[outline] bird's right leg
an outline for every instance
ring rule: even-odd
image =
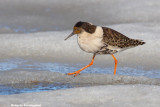
[[[86,66],[77,71],[71,73],[67,73],[67,75],[71,75],[76,74],[73,76],[78,76],[76,75],[80,74],[81,71],[91,66],[91,64],[92,66],[94,61],[95,55],[96,54],[94,54],[92,59],[90,63]]]

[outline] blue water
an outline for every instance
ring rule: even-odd
[[[7,95],[16,94],[25,93],[38,92],[45,91],[54,90],[63,89],[72,88],[75,86],[71,84],[55,83],[40,83],[28,84],[24,84],[20,83],[18,84],[12,84],[4,85],[0,85],[0,95]]]
[[[31,33],[40,31],[40,28],[34,28],[26,29],[26,27],[25,26],[17,25],[8,25],[0,24],[0,29],[5,29],[9,31],[9,30],[13,32],[11,33]],[[8,33],[10,32],[5,32]]]

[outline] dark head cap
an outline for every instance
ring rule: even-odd
[[[79,34],[83,32],[84,31],[85,31],[92,34],[93,33],[95,32],[96,26],[91,24],[87,22],[84,22],[80,21],[76,23],[73,28],[73,32],[64,40],[68,40],[67,39],[75,34]]]
[[[85,22],[80,21],[76,23],[74,27],[82,27],[82,25],[83,25],[87,22]]]

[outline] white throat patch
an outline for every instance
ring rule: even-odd
[[[81,49],[84,51],[91,53],[96,53],[103,45],[104,47],[104,43],[102,42],[103,36],[103,31],[102,27],[98,26],[97,25],[95,32],[92,34],[89,33],[85,31],[79,34],[78,35],[78,43]]]

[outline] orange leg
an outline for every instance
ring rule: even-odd
[[[90,63],[86,66],[77,71],[71,73],[67,73],[67,75],[71,75],[76,74],[73,76],[78,76],[76,75],[80,74],[80,72],[88,67],[91,67],[89,66],[93,65],[94,60],[95,56],[95,54],[94,54],[92,59]]]
[[[115,62],[114,75],[116,75],[116,70],[118,61],[112,53],[112,57],[114,58]]]

